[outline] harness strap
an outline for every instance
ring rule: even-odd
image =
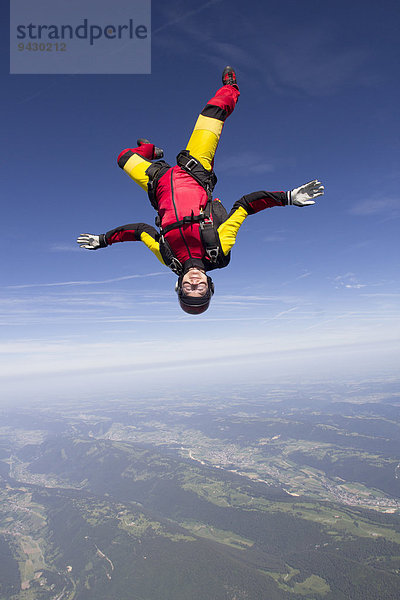
[[[148,185],[148,193],[149,199],[154,209],[157,210],[156,190],[160,177],[164,174],[171,168],[165,161],[161,160],[151,164],[146,170],[146,174],[149,178]]]
[[[161,235],[164,235],[170,231],[181,227],[186,224],[198,223],[202,223],[205,218],[204,213],[201,213],[195,216],[192,210],[191,215],[184,216],[181,220],[171,224],[160,230]]]
[[[211,194],[217,182],[217,177],[213,171],[208,171],[197,159],[190,155],[187,150],[182,150],[177,157],[177,164],[194,178],[206,191],[211,200]]]
[[[197,215],[194,215],[193,210],[191,214],[184,217],[180,220],[167,226],[160,230],[160,247],[164,245],[166,241],[164,236],[172,230],[180,228],[186,224],[198,223],[200,228],[200,235],[207,257],[211,263],[216,263],[220,255],[221,246],[219,237],[215,226],[211,217],[212,207],[212,201],[209,200],[203,212]]]
[[[175,273],[179,276],[183,273],[183,265],[175,256],[168,241],[162,235],[159,242],[160,244],[160,252],[164,262],[167,267],[168,267]]]
[[[212,263],[216,263],[218,259],[221,247],[219,237],[217,231],[212,222],[204,221],[200,223],[200,233],[204,248],[209,259]]]

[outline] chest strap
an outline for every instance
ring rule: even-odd
[[[204,221],[205,217],[203,212],[197,215],[194,215],[193,210],[191,214],[183,217],[183,218],[163,228],[160,228],[160,235],[164,235],[171,231],[171,230],[179,228],[185,225],[197,223],[200,224]],[[156,219],[156,225],[160,227],[160,218]]]

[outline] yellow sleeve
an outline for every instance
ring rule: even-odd
[[[160,247],[159,242],[158,242],[149,234],[145,232],[142,232],[140,238],[140,239],[154,254],[163,265],[165,265],[160,252]]]
[[[219,236],[223,252],[225,256],[226,256],[235,244],[237,234],[240,227],[243,223],[245,219],[248,215],[247,211],[243,207],[239,207],[225,222],[221,224],[217,231],[218,231]]]

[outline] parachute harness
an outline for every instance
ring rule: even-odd
[[[194,212],[173,223],[162,229],[159,215],[155,218],[156,226],[160,228],[160,251],[165,264],[179,276],[183,273],[183,265],[175,256],[165,236],[171,230],[180,228],[188,224],[199,224],[201,239],[209,262],[217,267],[222,254],[220,242],[213,218],[213,207],[212,192],[218,179],[213,171],[207,171],[200,162],[184,150],[177,155],[177,164],[190,175],[205,189],[208,198],[206,206],[199,214],[195,215]],[[157,209],[156,192],[158,182],[161,176],[165,174],[170,167],[163,160],[151,165],[146,172],[149,176],[148,193],[151,204]]]

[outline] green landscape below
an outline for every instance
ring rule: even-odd
[[[302,388],[301,395],[296,389],[255,389],[245,397],[239,393],[181,399],[159,398],[74,402],[66,406],[4,407],[0,412],[0,600],[398,600],[400,596],[400,406],[395,384],[373,384]]]

